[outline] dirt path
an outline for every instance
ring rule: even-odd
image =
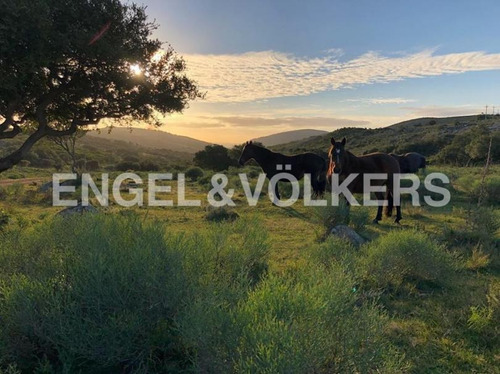
[[[33,178],[29,178],[11,179],[0,179],[0,186],[7,186],[15,184],[24,184],[22,185],[29,184],[35,182],[41,182],[47,179],[48,178],[34,177]]]

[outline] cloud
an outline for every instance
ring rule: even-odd
[[[417,100],[395,97],[397,98],[371,98],[351,99],[344,100],[347,102],[361,102],[363,103],[379,105],[380,104],[402,104],[407,103],[414,102]]]
[[[182,126],[183,128],[202,129],[239,129],[244,128],[259,131],[273,128],[278,130],[289,129],[309,128],[322,129],[331,129],[348,126],[355,126],[368,127],[372,124],[367,120],[361,119],[360,120],[332,117],[294,117],[290,116],[286,117],[241,116],[240,115],[203,115],[193,116],[189,118],[179,118],[175,121],[170,121],[170,126]]]
[[[468,105],[463,105],[461,106],[433,106],[411,107],[402,107],[401,109],[408,111],[409,115],[413,117],[440,117],[461,116],[472,115],[477,114],[481,112],[480,106]]]
[[[371,124],[367,121],[346,119],[327,117],[293,117],[273,118],[269,118],[245,116],[221,116],[219,117],[212,117],[213,119],[232,127],[273,127],[296,128],[329,128],[349,126],[368,126]]]
[[[488,54],[483,51],[438,55],[432,50],[425,50],[418,53],[388,57],[375,52],[369,52],[357,58],[347,61],[340,61],[338,52],[315,58],[306,58],[272,51],[252,52],[241,54],[211,55],[189,54],[184,56],[188,67],[188,75],[199,83],[202,89],[208,91],[207,102],[244,102],[289,96],[303,96],[326,91],[337,90],[365,84],[386,83],[412,78],[418,78],[448,74],[457,74],[472,71],[500,70],[500,54]]]

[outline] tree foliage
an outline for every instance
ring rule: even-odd
[[[218,171],[226,170],[230,166],[236,165],[235,159],[231,158],[228,149],[221,145],[210,145],[205,147],[205,149],[196,153],[194,159],[195,165],[199,166],[205,169],[210,169]]]
[[[11,1],[1,0],[0,31],[0,139],[11,139],[24,132],[30,135],[18,149],[0,159],[0,172],[6,170],[19,162],[37,141],[46,136],[64,136],[75,132],[77,128],[96,124],[103,118],[151,120],[156,112],[163,114],[182,111],[189,101],[202,96],[194,83],[184,75],[185,63],[170,46],[162,50],[162,43],[150,36],[157,25],[148,21],[144,7],[133,4],[124,4],[117,0],[21,0]]]

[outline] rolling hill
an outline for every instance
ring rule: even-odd
[[[205,142],[184,136],[176,135],[164,131],[156,130],[152,130],[137,128],[133,128],[113,127],[110,132],[106,129],[101,129],[100,132],[92,131],[87,134],[88,137],[95,137],[103,139],[123,141],[143,147],[162,149],[178,152],[189,153],[193,154],[201,150],[210,143]]]
[[[267,136],[254,139],[253,140],[261,143],[266,146],[273,146],[281,144],[290,143],[290,142],[303,140],[310,137],[323,135],[328,133],[327,131],[308,129],[299,129],[301,130],[296,130],[278,133]]]
[[[354,127],[342,128],[330,133],[271,147],[275,151],[290,154],[305,152],[314,152],[325,156],[330,144],[331,137],[339,138],[346,137],[349,150],[357,155],[365,154],[378,151],[385,152],[405,153],[413,151],[421,153],[426,156],[434,156],[447,145],[451,144],[454,138],[459,134],[464,133],[481,124],[485,125],[489,130],[496,134],[500,134],[500,116],[491,116],[485,118],[476,115],[472,116],[437,118],[419,118],[406,121],[386,127],[373,129]]]

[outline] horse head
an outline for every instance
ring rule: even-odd
[[[254,150],[253,142],[251,141],[247,141],[244,145],[241,155],[238,162],[242,167],[247,161],[254,157],[254,153],[253,148]]]
[[[328,173],[329,178],[333,173],[337,174],[341,173],[344,165],[345,159],[345,150],[346,138],[344,137],[341,142],[336,142],[332,136],[331,141],[331,146],[328,153],[329,164]]]

